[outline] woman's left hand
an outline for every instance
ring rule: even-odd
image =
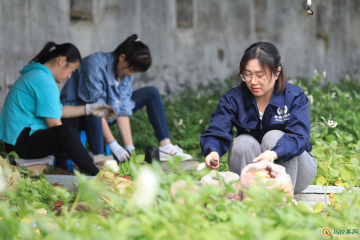
[[[274,159],[277,159],[277,154],[273,151],[268,151],[270,152],[266,152],[262,153],[257,157],[253,159],[253,162],[264,161],[272,162],[271,161],[271,154],[273,155]]]
[[[117,114],[116,110],[113,107],[106,105],[98,103],[92,103],[90,104],[86,104],[85,107],[85,114],[87,115],[91,115],[89,114],[96,116],[96,117],[105,118],[112,121]]]

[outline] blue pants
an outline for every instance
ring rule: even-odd
[[[133,92],[131,98],[135,103],[135,107],[132,112],[134,112],[146,106],[148,117],[151,124],[155,132],[157,138],[159,142],[166,138],[170,138],[170,134],[167,126],[162,100],[159,92],[157,88],[152,86],[146,86],[148,87],[141,88]],[[90,115],[83,117],[85,121],[79,121],[80,125],[79,128],[85,130],[90,148],[95,155],[100,154],[104,154],[104,144],[102,126],[101,118],[98,118]],[[117,122],[115,121],[109,125],[111,125]]]

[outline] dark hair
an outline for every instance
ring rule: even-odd
[[[239,76],[244,73],[245,68],[249,60],[254,59],[258,59],[259,63],[264,71],[266,68],[270,69],[273,74],[275,74],[278,72],[278,68],[281,67],[280,73],[278,77],[277,89],[276,89],[275,93],[280,93],[284,91],[286,87],[286,82],[285,71],[281,63],[281,57],[277,48],[273,44],[266,42],[258,42],[253,44],[245,50],[244,54],[240,62],[240,69]],[[243,83],[241,87],[246,87]]]
[[[115,56],[114,70],[115,68],[116,70],[119,60],[119,56],[122,54],[126,55],[125,56],[125,60],[129,65],[127,66],[137,72],[143,72],[147,71],[151,64],[151,57],[149,48],[143,43],[139,40],[137,35],[133,34],[120,44],[113,52]]]
[[[30,61],[37,62],[43,64],[51,60],[60,56],[64,56],[67,58],[67,62],[72,63],[74,63],[78,61],[81,63],[81,56],[79,51],[76,46],[70,43],[59,44],[59,45],[53,42],[48,42],[38,54]]]

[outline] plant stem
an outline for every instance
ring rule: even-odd
[[[70,210],[70,212],[74,212],[73,211],[76,207],[80,198],[82,192],[81,189],[80,189],[76,198]]]
[[[326,179],[326,185],[324,194],[325,196],[325,205],[327,205],[327,189],[329,182],[329,168],[332,158],[332,156],[330,156],[327,166]]]

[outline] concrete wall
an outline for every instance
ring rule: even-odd
[[[254,41],[265,40],[274,43],[280,51],[288,77],[307,76],[313,75],[314,68],[320,72],[327,70],[327,81],[336,81],[348,73],[360,79],[359,67],[360,63],[360,0],[313,0],[315,16],[308,16],[305,11],[305,0],[193,0],[193,28],[178,28],[176,22],[176,0],[92,0],[93,21],[70,21],[70,0],[0,0],[0,109],[10,88],[19,76],[19,72],[24,65],[39,52],[45,43],[51,40],[58,43],[71,42],[75,44],[84,56],[100,51],[111,51],[128,36],[135,32],[151,48],[153,59],[153,66],[144,74],[135,74],[134,88],[138,88],[145,85],[155,85],[163,92],[167,89],[174,90],[178,83],[194,84],[216,78],[223,79],[237,74],[239,62],[245,49]]]

